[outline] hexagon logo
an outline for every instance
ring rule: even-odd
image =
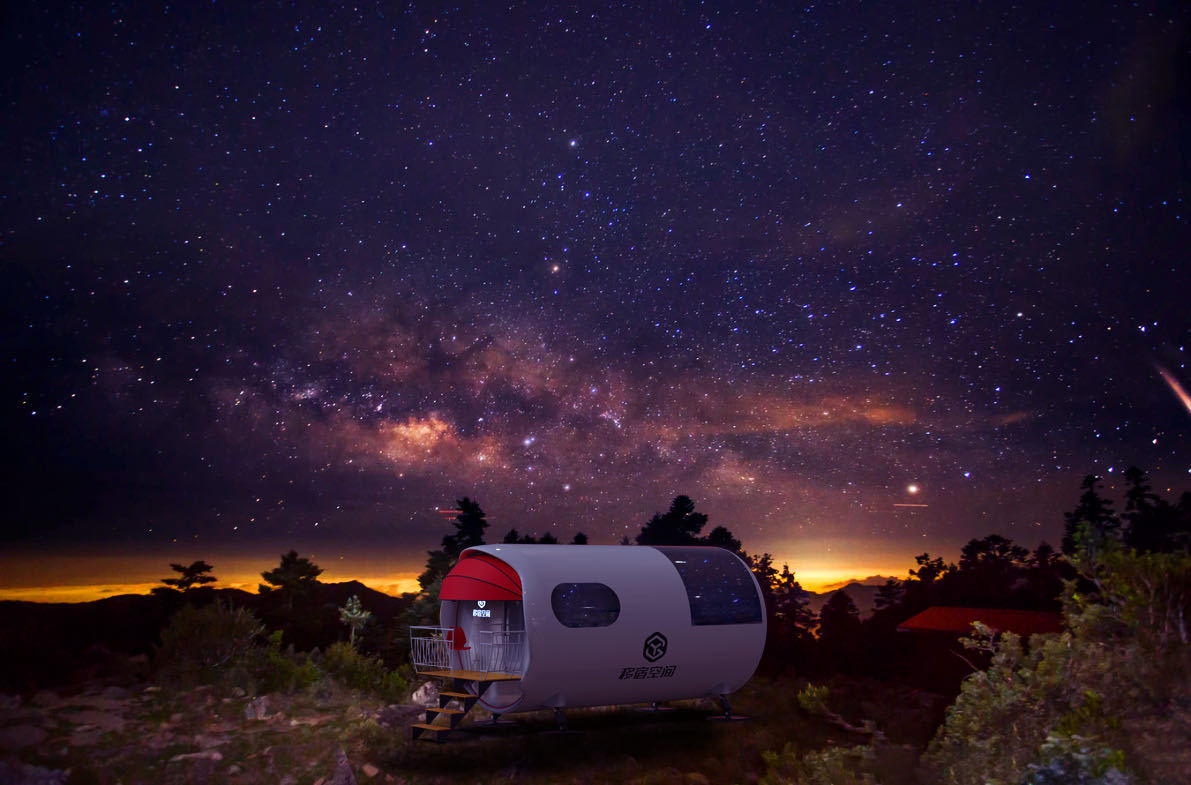
[[[643,655],[646,660],[650,662],[655,662],[661,659],[667,653],[668,642],[666,637],[661,632],[654,632],[645,639],[643,650]]]

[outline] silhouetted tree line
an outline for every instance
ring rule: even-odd
[[[730,530],[717,525],[704,535],[709,520],[686,495],[677,496],[665,512],[652,515],[634,538],[638,545],[699,545],[725,548],[741,556],[750,567],[763,593],[769,633],[762,667],[772,672],[788,669],[810,676],[841,672],[890,678],[913,670],[915,650],[907,636],[896,632],[898,625],[932,605],[1058,611],[1064,583],[1077,579],[1068,557],[1076,547],[1095,550],[1098,543],[1149,553],[1187,552],[1191,547],[1191,491],[1170,502],[1154,492],[1145,473],[1133,466],[1123,473],[1126,484],[1121,512],[1103,495],[1100,477],[1088,476],[1082,481],[1077,506],[1065,515],[1065,532],[1059,552],[1044,542],[1031,551],[998,534],[972,539],[962,549],[957,564],[928,553],[919,554],[905,579],[890,579],[879,589],[872,615],[864,620],[846,589],[835,592],[817,615],[810,609],[809,598],[787,564],[778,569],[769,553],[749,554]],[[392,667],[408,659],[408,624],[438,622],[438,589],[464,549],[484,543],[489,523],[479,503],[467,497],[459,499],[453,530],[443,537],[440,548],[429,552],[420,592],[393,599],[358,584],[322,584],[320,567],[293,551],[281,555],[278,566],[263,572],[259,595],[214,587],[213,566],[204,561],[170,565],[173,574],[148,598],[114,598],[97,603],[94,612],[79,608],[55,614],[11,602],[6,613],[24,627],[38,629],[58,654],[42,653],[46,673],[61,673],[79,660],[79,631],[95,627],[90,637],[113,652],[142,653],[151,649],[164,620],[180,608],[221,601],[250,609],[268,629],[283,631],[285,645],[308,651],[353,636],[361,651],[381,656]],[[540,536],[509,530],[502,542],[553,544],[559,541],[550,531]],[[346,628],[342,610],[352,594],[359,594],[350,617],[375,616],[375,622]],[[0,647],[0,660],[31,664],[20,646]],[[571,543],[587,544],[587,537],[579,531]]]
[[[890,580],[880,587],[871,618],[861,621],[855,607],[844,591],[837,592],[822,610],[811,662],[823,668],[879,677],[904,676],[924,667],[913,660],[921,654],[911,638],[896,632],[898,625],[931,606],[948,606],[1046,611],[1059,611],[1065,584],[1085,589],[1069,557],[1075,553],[1078,532],[1090,533],[1093,542],[1083,546],[1096,548],[1096,541],[1110,540],[1140,553],[1186,551],[1191,545],[1191,492],[1184,492],[1174,504],[1153,493],[1146,474],[1135,466],[1123,473],[1126,481],[1124,514],[1117,515],[1112,501],[1101,495],[1100,477],[1084,477],[1077,506],[1066,514],[1061,554],[1044,541],[1031,551],[998,534],[972,539],[962,548],[958,563],[947,563],[942,557],[924,553],[915,558],[916,565],[904,580]]]

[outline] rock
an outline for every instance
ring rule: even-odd
[[[163,728],[159,728],[156,732],[144,739],[142,743],[151,751],[158,752],[168,747],[176,742],[176,736]]]
[[[415,705],[422,707],[437,707],[438,703],[438,695],[439,691],[437,685],[431,681],[427,681],[411,694],[410,702]]]
[[[233,775],[241,773],[243,769],[238,765],[234,764],[228,767],[227,772],[229,775]]]
[[[268,696],[261,696],[249,702],[245,708],[244,713],[245,719],[250,720],[265,720],[268,716]]]
[[[69,741],[70,747],[83,747],[96,745],[101,742],[103,738],[103,734],[98,728],[88,728],[76,730],[70,737]]]
[[[229,740],[226,738],[211,736],[207,736],[200,734],[194,737],[194,743],[202,750],[207,750],[227,744]]]
[[[207,750],[199,752],[180,754],[174,756],[170,758],[169,763],[192,760],[199,761],[205,760],[214,761],[219,761],[223,759],[222,753],[216,750]]]
[[[152,685],[145,687],[142,691],[143,694],[149,694],[161,692],[161,687],[156,685]]]
[[[279,785],[296,785],[297,779],[294,775],[286,773],[288,774],[283,775],[279,782]]]
[[[385,727],[394,728],[404,727],[414,720],[414,718],[421,715],[424,709],[416,706],[403,706],[396,703],[385,707],[376,712],[373,716],[377,723]]]
[[[375,766],[369,763],[362,764],[361,770],[363,774],[370,778],[376,777],[381,771]]]
[[[62,713],[62,718],[78,725],[90,725],[109,732],[123,732],[126,722],[123,717],[110,713],[88,710]]]
[[[45,740],[48,735],[46,731],[39,727],[28,725],[18,725],[0,729],[0,749],[7,750],[16,750],[39,744]]]
[[[336,768],[332,776],[326,785],[357,785],[351,764],[344,751],[341,748],[337,753],[337,757]]]
[[[241,688],[237,687],[232,690],[231,694],[233,698],[242,698],[246,696],[246,692]]]

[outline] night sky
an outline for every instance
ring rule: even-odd
[[[954,558],[964,540],[996,531],[1028,545],[1057,540],[1084,473],[1104,475],[1109,493],[1128,464],[1143,466],[1168,498],[1191,483],[1191,389],[1188,164],[1191,13],[1180,3],[593,4],[583,10],[540,4],[127,3],[19,2],[3,16],[1,262],[4,274],[4,586],[80,581],[78,563],[106,564],[91,581],[127,581],[137,565],[200,558],[270,565],[291,546],[343,575],[408,575],[448,529],[454,500],[466,494],[483,504],[493,528],[615,543],[682,492],[754,551],[771,551],[806,578],[904,571],[924,549]]]

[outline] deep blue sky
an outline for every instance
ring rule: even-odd
[[[1032,3],[648,4],[580,11],[554,6],[281,3],[48,4],[13,5],[3,18],[2,246],[4,309],[5,540],[12,546],[62,549],[190,542],[225,551],[268,541],[414,553],[435,545],[445,525],[437,511],[464,493],[482,502],[498,535],[510,528],[614,542],[682,492],[755,549],[799,559],[834,542],[839,550],[937,551],[995,530],[1031,544],[1056,535],[1083,474],[1116,475],[1132,462],[1152,471],[1163,493],[1191,486],[1191,414],[1158,369],[1188,387],[1188,10],[1179,3]]]

